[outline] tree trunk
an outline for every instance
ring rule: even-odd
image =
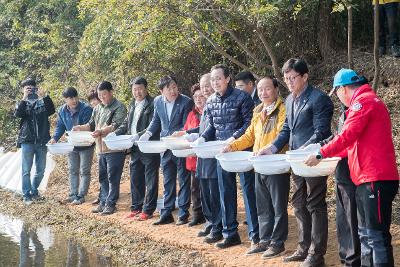
[[[379,5],[379,1],[376,1],[374,7],[374,66],[375,70],[374,72],[373,89],[376,93],[377,91],[380,73],[379,54]]]
[[[353,27],[353,13],[351,4],[347,7],[348,15],[348,65],[350,69],[352,69],[354,68],[353,57],[352,45]]]
[[[318,23],[317,27],[318,37],[318,44],[320,53],[323,59],[326,59],[332,53],[331,42],[331,14],[333,1],[319,0],[318,7]]]

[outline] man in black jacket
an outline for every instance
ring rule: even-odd
[[[23,90],[23,99],[17,103],[15,111],[15,116],[21,118],[17,144],[22,150],[22,191],[24,204],[29,205],[35,200],[40,199],[38,188],[43,178],[46,164],[46,159],[47,149],[46,144],[50,139],[50,126],[48,117],[55,113],[55,107],[50,97],[42,90],[37,88],[35,80],[29,78],[21,82],[21,86]],[[36,172],[31,183],[31,171],[34,157],[35,161]]]
[[[131,186],[131,197],[132,201],[130,214],[126,217],[136,220],[146,220],[152,217],[152,215],[156,208],[157,203],[158,189],[160,158],[160,154],[156,153],[152,154],[146,154],[141,152],[135,143],[131,150],[130,174]],[[142,134],[144,134],[152,119],[154,111],[153,98],[148,95],[147,86],[147,80],[142,77],[136,77],[130,82],[133,98],[134,98],[129,108],[129,113],[125,120],[115,132],[116,135],[127,134],[133,135],[133,140],[137,141]],[[159,132],[151,136],[150,140],[159,140]]]

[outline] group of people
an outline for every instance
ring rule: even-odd
[[[399,178],[392,139],[390,118],[387,107],[376,95],[363,77],[352,70],[342,69],[336,74],[330,96],[336,94],[345,109],[341,117],[336,135],[332,135],[331,124],[334,107],[332,100],[326,93],[309,84],[308,66],[303,59],[291,58],[282,66],[284,81],[290,92],[285,101],[280,95],[279,82],[275,77],[263,77],[257,80],[250,71],[238,72],[233,81],[229,70],[225,65],[215,65],[191,88],[192,98],[180,93],[177,79],[172,76],[164,76],[158,81],[159,96],[153,98],[149,95],[146,78],[136,77],[130,83],[133,99],[128,108],[115,98],[112,84],[107,81],[101,82],[90,96],[88,105],[79,99],[77,89],[70,87],[63,91],[64,104],[59,110],[56,128],[51,138],[48,117],[56,111],[49,96],[36,87],[36,83],[30,79],[23,81],[24,98],[17,104],[16,115],[22,119],[18,141],[23,151],[23,196],[25,205],[40,197],[37,191],[45,166],[46,143],[57,143],[66,131],[91,131],[96,144],[88,147],[76,147],[69,155],[70,192],[66,202],[78,205],[84,203],[90,182],[90,172],[94,149],[98,156],[100,192],[93,212],[106,216],[115,212],[118,198],[126,151],[109,150],[103,139],[108,136],[130,134],[134,141],[158,140],[162,137],[181,136],[196,144],[217,140],[226,142],[222,153],[244,150],[252,151],[257,156],[284,153],[288,150],[317,148],[318,153],[311,153],[304,163],[315,166],[324,158],[337,156],[341,157],[336,173],[337,214],[336,218],[340,260],[344,266],[394,266],[390,231],[392,202],[398,190]],[[290,177],[293,183],[293,193],[291,201],[298,224],[298,245],[294,254],[284,257],[283,262],[300,261],[302,267],[323,266],[328,240],[328,218],[326,198],[328,176],[304,177],[287,173],[272,175],[265,175],[251,171],[237,174],[224,170],[217,160],[192,157],[178,159],[169,149],[162,153],[143,153],[134,144],[130,150],[131,210],[126,219],[145,221],[153,217],[157,204],[160,166],[163,176],[163,207],[153,225],[174,224],[173,210],[178,207],[176,225],[205,225],[197,234],[206,242],[222,249],[241,244],[241,239],[238,233],[237,208],[237,175],[240,181],[246,215],[247,233],[251,246],[245,254],[250,255],[262,253],[263,258],[275,257],[283,253],[288,235],[288,210]],[[30,174],[34,154],[37,167],[37,171],[31,185]],[[192,203],[192,216],[188,213]],[[177,193],[177,179],[180,187]],[[31,97],[37,91],[38,96]]]

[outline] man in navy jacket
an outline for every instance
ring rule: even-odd
[[[208,121],[208,126],[196,142],[199,143],[206,141],[217,140],[224,140],[229,143],[243,135],[250,124],[252,117],[252,111],[254,107],[253,101],[248,93],[232,87],[228,68],[223,65],[214,65],[211,70],[211,85],[216,92],[207,100],[205,111]],[[219,163],[217,163],[218,184],[220,192],[221,208],[223,228],[222,232],[224,240],[215,246],[219,248],[225,248],[240,244],[241,240],[238,233],[237,210],[237,196],[236,173],[228,172],[222,169]],[[250,230],[249,235],[253,242],[258,243],[258,229],[256,229],[253,236]],[[220,240],[215,238],[215,242]]]
[[[171,136],[176,131],[182,130],[189,112],[191,111],[194,103],[189,97],[179,93],[176,79],[171,76],[166,76],[160,79],[158,86],[162,95],[159,96],[154,99],[154,114],[151,122],[145,133],[140,137],[139,141],[148,141],[150,137],[159,132],[161,137]],[[175,206],[176,192],[176,183],[177,175],[179,181],[178,204],[179,208],[177,226],[188,223],[190,200],[190,182],[191,184],[190,172],[186,170],[186,158],[176,158],[170,150],[166,150],[161,157],[161,163],[163,174],[164,194],[164,206],[161,211],[161,215],[159,220],[153,223],[155,225],[160,225],[174,222],[172,212]]]

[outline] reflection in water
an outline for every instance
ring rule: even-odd
[[[55,236],[49,227],[41,227],[36,229],[20,220],[16,219],[0,214],[0,243],[1,251],[18,251],[18,247],[12,244],[19,244],[19,259],[15,257],[14,253],[8,253],[0,254],[0,266],[11,266],[28,267],[33,266],[37,267],[48,266],[84,267],[89,266],[103,266],[108,267],[113,266],[111,258],[96,254],[90,253],[81,245],[72,239],[67,240],[60,236]],[[19,265],[15,264],[19,261]]]

